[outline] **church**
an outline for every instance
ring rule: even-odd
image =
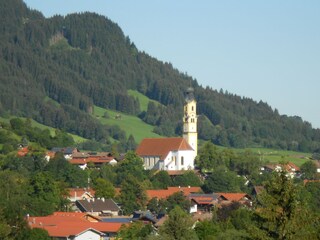
[[[198,137],[197,128],[196,101],[193,92],[194,92],[193,88],[188,88],[186,92],[184,108],[183,123],[183,137],[161,138],[147,138],[142,140],[136,151],[136,153],[144,160],[144,168],[147,170],[155,169],[156,170],[165,170],[169,171],[178,170],[193,170],[195,157],[197,156],[197,141]]]

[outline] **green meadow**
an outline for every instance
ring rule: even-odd
[[[135,90],[128,90],[128,95],[132,96],[139,99],[140,105],[140,110],[143,111],[147,111],[147,109],[149,102],[153,102],[158,105],[159,103],[160,105],[160,103],[154,100],[150,99],[146,96]]]
[[[113,125],[118,125],[121,129],[125,131],[127,135],[127,137],[131,134],[133,135],[136,142],[140,143],[143,138],[153,138],[160,137],[159,135],[153,132],[153,126],[145,123],[139,118],[135,116],[129,115],[119,112],[95,106],[94,107],[94,114],[93,114],[102,124]],[[103,117],[106,111],[108,115],[108,118]]]

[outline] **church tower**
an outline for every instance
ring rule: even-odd
[[[183,137],[195,151],[195,156],[197,156],[197,141],[198,137],[197,128],[197,123],[196,106],[196,102],[194,98],[194,93],[193,95],[194,89],[192,88],[188,88],[186,92],[185,99],[184,109],[183,128]]]

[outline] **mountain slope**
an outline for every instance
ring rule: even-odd
[[[90,139],[101,141],[113,136],[112,127],[103,125],[90,114],[94,112],[94,105],[138,116],[147,123],[154,125],[155,133],[168,136],[181,135],[183,96],[183,92],[191,83],[195,90],[195,95],[198,102],[198,114],[207,116],[199,120],[199,137],[220,145],[236,147],[257,146],[274,147],[292,150],[309,151],[320,147],[320,131],[298,117],[281,116],[266,103],[256,102],[249,98],[243,98],[229,93],[202,87],[191,77],[181,73],[169,63],[163,63],[143,52],[140,52],[118,26],[107,18],[93,13],[72,14],[64,17],[56,16],[46,19],[41,13],[28,9],[21,0],[0,0],[0,108],[0,113],[9,113],[13,115],[30,117],[46,125],[62,129]],[[142,111],[138,97],[128,93],[129,89],[137,91],[146,96],[161,103],[162,105],[149,103],[146,110]],[[59,103],[58,105],[44,99],[49,98]]]

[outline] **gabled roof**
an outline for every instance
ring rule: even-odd
[[[263,167],[273,170],[282,169],[288,172],[296,172],[300,171],[300,168],[298,166],[291,162],[289,162],[285,164],[268,164]]]
[[[219,195],[214,193],[212,194],[195,194],[193,193],[188,196],[188,198],[194,200],[197,204],[204,205],[209,205],[213,204],[218,201],[218,199]]]
[[[171,151],[193,150],[193,149],[187,142],[184,138],[180,138],[176,137],[177,138],[146,138],[142,140],[136,151],[136,152],[140,157],[145,156],[156,156],[160,157],[160,160],[164,160],[164,159],[168,154]]]
[[[69,188],[68,190],[70,198],[71,197],[82,197],[85,193],[90,194],[93,198],[95,194],[95,190],[94,190],[90,188]]]
[[[88,216],[95,217],[85,213],[63,212],[56,212],[52,215],[41,217],[28,217],[28,223],[31,228],[42,228],[48,231],[50,237],[63,237],[76,236],[80,234],[89,230],[96,232],[101,235],[104,235],[101,233],[115,233],[119,231],[121,226],[123,223],[96,222],[91,222],[84,217],[88,215]]]
[[[177,192],[183,192],[184,195],[187,196],[192,193],[196,193],[201,192],[201,188],[199,187],[169,187],[166,189],[147,190],[146,191],[147,195],[149,199],[156,198],[161,199],[165,199],[169,197],[171,195]]]
[[[110,158],[73,158],[69,160],[69,164],[70,163],[74,165],[83,165],[89,163],[97,164],[110,163],[113,159],[115,162],[114,158],[108,159]]]
[[[64,237],[77,236],[89,230],[93,231],[99,234],[100,235],[104,235],[104,233],[117,233],[120,229],[123,224],[121,223],[96,222],[59,222],[59,223],[52,225],[44,223],[41,225],[35,226],[31,225],[32,228],[42,228],[48,231],[50,237]]]
[[[257,195],[261,193],[264,189],[264,186],[254,186],[254,191],[256,195],[257,193]]]
[[[228,201],[235,201],[237,202],[243,200],[244,196],[245,197],[251,198],[250,197],[248,194],[244,193],[215,193],[221,196],[219,197],[221,197]]]
[[[157,221],[157,220],[149,210],[145,211],[135,211],[133,214],[132,220],[135,221],[141,220],[142,221],[148,221],[154,223],[158,222]]]
[[[113,211],[119,211],[120,209],[118,205],[111,199],[104,199],[106,200],[98,199],[93,199],[91,200],[77,200],[76,203],[77,206],[81,211],[86,212],[94,212]]]
[[[74,224],[70,227],[67,227],[65,223],[64,222],[63,226],[57,225],[59,226],[48,226],[40,227],[47,231],[50,237],[58,237],[67,238],[75,236],[78,236],[86,232],[91,231],[96,233],[100,235],[101,236],[105,235],[105,234],[95,229],[91,228],[86,225],[78,225]]]
[[[47,225],[56,225],[62,222],[92,222],[88,219],[94,219],[97,221],[102,221],[98,217],[91,215],[87,213],[75,212],[54,212],[52,215],[40,217],[29,217],[28,220],[29,225],[36,227]]]

